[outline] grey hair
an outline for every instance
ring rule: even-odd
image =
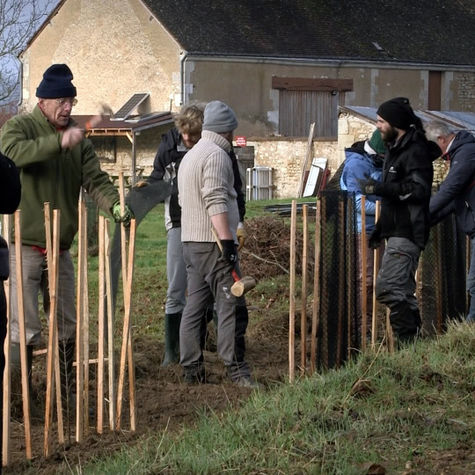
[[[446,137],[454,133],[454,130],[449,127],[446,123],[439,121],[435,120],[428,123],[424,126],[426,132],[426,136],[428,140],[436,142],[438,137]]]

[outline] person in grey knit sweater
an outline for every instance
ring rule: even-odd
[[[180,327],[180,363],[184,369],[184,378],[187,383],[202,383],[206,381],[206,377],[200,339],[200,328],[202,316],[206,308],[214,299],[218,321],[217,338],[217,350],[227,369],[228,376],[235,384],[253,388],[257,384],[251,380],[249,367],[242,351],[237,352],[235,343],[236,323],[236,306],[245,304],[244,297],[238,298],[232,295],[230,289],[233,284],[232,269],[238,270],[237,239],[236,234],[239,218],[233,170],[228,154],[231,149],[234,131],[238,124],[235,114],[229,106],[219,101],[212,101],[205,108],[201,140],[183,157],[178,175],[178,192],[182,215],[181,221],[182,229],[183,255],[187,268],[187,283],[188,295]],[[212,231],[212,226],[221,242],[221,251]]]

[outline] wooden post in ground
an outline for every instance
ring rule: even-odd
[[[27,358],[27,351],[25,317],[24,311],[23,292],[22,254],[21,221],[21,210],[15,211],[15,245],[17,292],[18,315],[20,346],[21,373],[22,393],[24,422],[25,438],[25,447],[27,460],[32,458],[31,431],[30,396],[28,379],[29,381]]]
[[[83,200],[84,223],[83,258],[82,262],[83,268],[83,292],[82,296],[83,300],[82,309],[83,307],[82,326],[83,358],[83,426],[83,434],[87,435],[89,431],[89,319],[89,304],[88,281],[88,226],[87,207],[85,202]]]
[[[108,388],[109,410],[109,425],[111,430],[115,431],[116,407],[115,376],[114,339],[113,316],[112,287],[111,282],[110,242],[109,227],[109,220],[105,220],[104,225],[104,234],[105,260],[104,265],[106,292],[107,312],[108,356]]]
[[[308,271],[307,273],[308,257],[307,251],[308,245],[308,220],[307,222],[308,209],[308,205],[302,205],[303,234],[302,267],[302,282],[301,313],[301,371],[302,377],[306,372],[307,346],[306,347],[307,331],[307,315],[306,311],[307,301],[307,279]]]
[[[99,221],[98,230],[99,234],[98,239],[98,302],[98,348],[97,352],[98,358],[97,370],[96,397],[97,426],[96,427],[98,433],[102,435],[103,429],[103,421],[104,409],[103,405],[104,399],[104,352],[105,334],[104,330],[105,304],[105,276],[104,272],[105,268],[105,224],[103,216],[99,216]]]
[[[296,200],[292,200],[291,211],[290,248],[290,271],[289,294],[289,379],[290,383],[293,383],[295,378],[295,291],[296,269],[296,238],[297,216],[297,207]]]
[[[78,238],[77,285],[77,299],[76,344],[76,442],[82,442],[84,431],[84,394],[83,390],[84,384],[84,353],[83,330],[84,298],[85,284],[84,267],[85,252],[87,252],[87,238],[85,222],[87,220],[84,200],[81,193],[78,205],[78,214],[79,218],[78,229]]]
[[[47,362],[46,372],[47,376],[45,412],[44,439],[44,454],[47,458],[50,454],[50,434],[53,410],[54,386],[55,381],[57,389],[60,385],[58,383],[59,371],[56,373],[56,366],[59,370],[59,363],[56,352],[58,342],[57,323],[57,299],[59,267],[59,249],[60,217],[59,210],[53,210],[53,237],[51,240],[51,219],[49,203],[45,203],[45,229],[47,257],[50,310],[48,324],[49,328],[48,337]],[[63,418],[61,414],[58,420],[59,426],[63,424],[59,422]]]
[[[312,313],[311,344],[311,352],[310,371],[312,375],[316,369],[316,361],[318,345],[317,346],[318,338],[318,333],[320,310],[320,297],[319,293],[320,283],[320,269],[321,247],[321,201],[317,199],[316,204],[316,214],[315,237],[315,259],[314,274],[313,297]]]
[[[5,364],[3,378],[3,390],[2,437],[2,465],[5,466],[9,464],[10,460],[10,428],[11,406],[11,363],[10,359],[11,354],[10,349],[11,342],[10,333],[10,301],[11,297],[10,292],[10,280],[4,281],[4,288],[6,300],[6,309],[7,323],[5,340],[4,345],[4,350]],[[10,246],[10,215],[3,215],[3,236],[9,248]]]
[[[380,247],[374,250],[373,278],[373,287],[372,310],[372,318],[371,341],[371,345],[372,349],[375,349],[377,338],[377,313],[378,307],[376,297],[376,282],[379,269]],[[376,201],[375,214],[375,224],[378,220],[380,215],[381,203],[380,200]]]
[[[361,224],[360,255],[359,263],[362,268],[358,270],[361,276],[361,287],[357,289],[359,293],[361,301],[360,303],[361,307],[361,347],[362,351],[366,351],[367,341],[367,286],[367,251],[368,247],[366,229],[366,220],[365,203],[366,199],[365,195],[361,195]]]
[[[121,350],[119,369],[119,377],[117,391],[117,406],[116,429],[120,430],[124,384],[125,380],[126,358],[127,356],[127,363],[129,367],[129,386],[132,384],[132,387],[129,387],[130,404],[131,425],[135,420],[131,417],[135,415],[134,364],[132,350],[131,334],[131,325],[130,323],[131,309],[132,279],[133,275],[133,255],[135,248],[135,238],[136,224],[135,220],[131,220],[130,228],[129,260],[128,262],[129,268],[127,272],[127,278],[124,290],[124,317]],[[131,428],[135,432],[135,427]]]
[[[130,316],[131,312],[131,299],[133,276],[133,267],[135,248],[136,220],[134,219],[130,221],[128,258],[127,260],[126,239],[126,231],[124,223],[121,223],[122,273],[123,290],[124,298],[124,313],[123,332],[119,370],[119,377],[117,389],[117,405],[116,430],[120,430],[121,420],[123,392],[125,377],[126,357],[129,368],[129,394],[131,430],[136,431],[135,388],[135,377],[133,351]],[[125,210],[125,199],[123,173],[119,172],[119,191],[121,210],[122,215]]]
[[[126,293],[124,296],[125,300],[125,313],[129,322],[129,328],[127,345],[129,386],[129,405],[130,427],[132,432],[136,432],[136,413],[135,390],[135,363],[133,351],[131,316],[132,292],[133,277],[135,246],[136,222],[135,219],[131,221],[130,228],[128,259],[128,268],[127,277],[128,277]]]

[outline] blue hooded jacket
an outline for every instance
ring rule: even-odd
[[[382,168],[377,166],[372,157],[361,148],[352,147],[345,150],[345,163],[340,180],[340,185],[341,189],[354,194],[356,213],[357,211],[357,227],[358,233],[361,233],[361,199],[362,195],[360,185],[358,180],[365,180],[370,177],[377,181],[381,181],[382,173]],[[366,223],[366,231],[369,233],[373,231],[375,224],[375,218],[376,202],[380,197],[373,195],[367,195],[365,201]]]

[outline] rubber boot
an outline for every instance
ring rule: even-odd
[[[76,403],[74,391],[75,386],[74,382],[75,382],[73,367],[73,363],[75,354],[75,339],[71,339],[67,340],[59,341],[59,348],[58,346],[60,373],[61,393],[61,397],[63,409],[63,412],[69,420],[72,416]]]
[[[20,343],[11,343],[10,357],[11,379],[12,411],[12,415],[19,418],[23,418],[22,392],[21,371]],[[30,403],[30,412],[32,420],[40,420],[43,414],[33,398],[32,375],[33,347],[32,345],[27,345],[27,360],[28,384]]]
[[[165,355],[162,364],[163,367],[173,364],[178,363],[180,358],[179,349],[179,332],[182,313],[178,313],[170,314],[165,314]]]

